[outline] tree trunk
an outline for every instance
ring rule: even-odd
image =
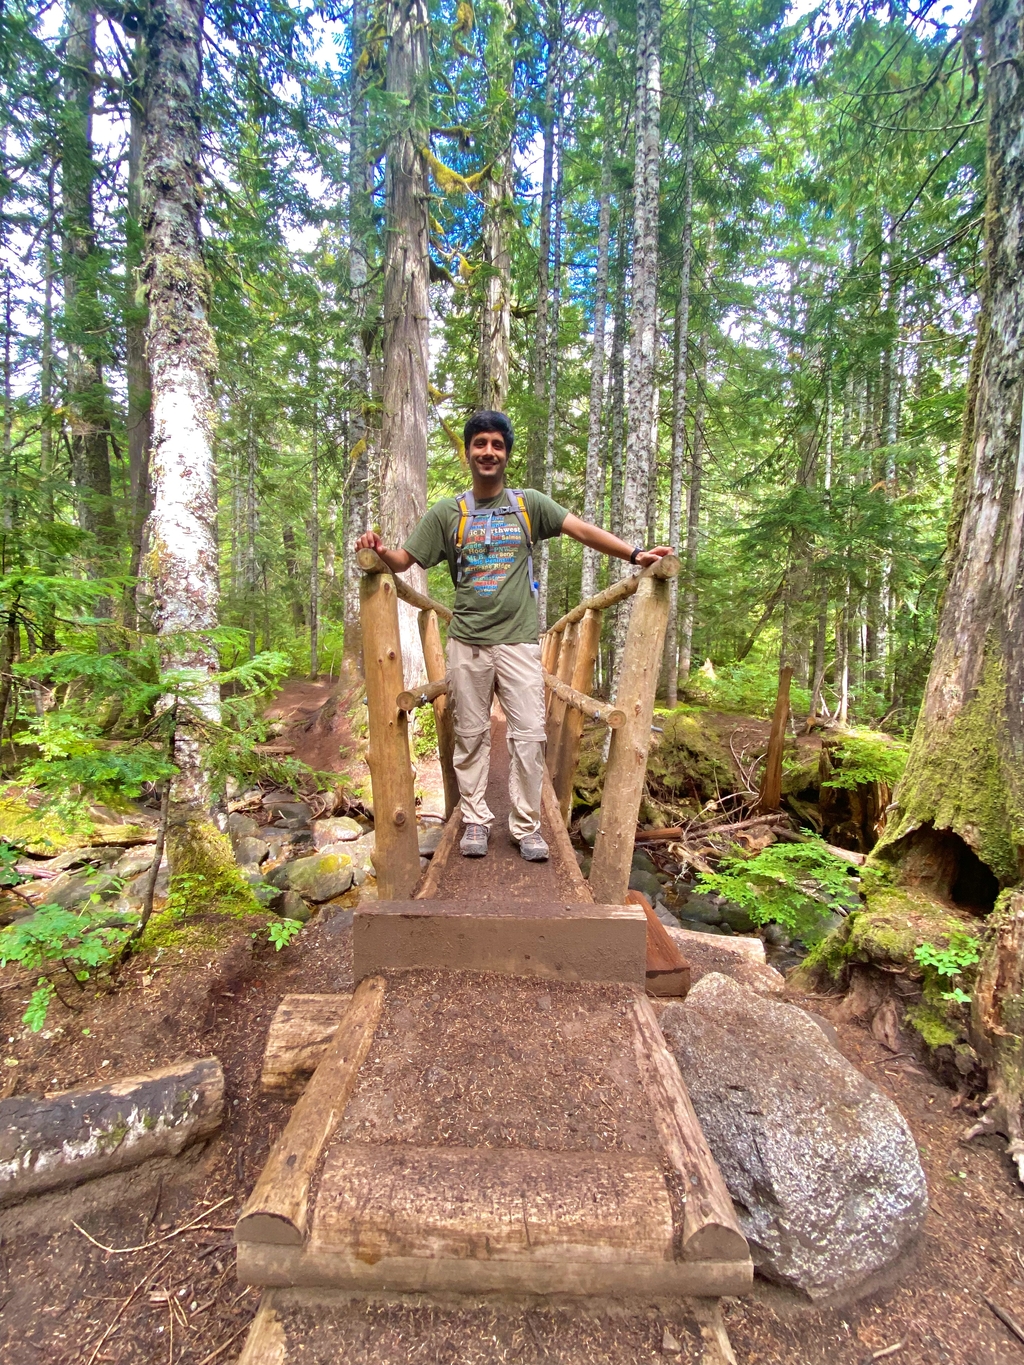
[[[294,633],[298,634],[305,628],[305,615],[299,581],[296,543],[294,529],[289,523],[282,526],[282,539],[293,627]]]
[[[388,546],[400,547],[425,512],[427,489],[428,372],[429,303],[428,298],[428,191],[426,163],[419,149],[427,144],[428,15],[425,0],[388,0],[387,15],[388,44],[386,90],[392,108],[402,108],[401,125],[394,128],[387,141],[383,404],[380,463],[381,533]],[[415,608],[399,603],[405,682],[411,686],[425,676]],[[426,592],[426,574],[414,567],[407,579],[418,591]]]
[[[1024,263],[1018,246],[1024,235],[1024,144],[1020,140],[1023,0],[986,5],[981,12],[988,106],[985,300],[979,333],[980,361],[972,369],[960,462],[954,493],[953,555],[940,617],[938,640],[904,778],[896,791],[892,815],[876,853],[899,865],[924,827],[960,837],[1004,886],[1020,881],[1024,867],[1024,564],[1024,446],[1021,421],[1024,377],[1019,361],[1024,339]]]
[[[350,676],[359,669],[362,647],[360,616],[360,571],[350,546],[370,525],[369,492],[369,471],[373,463],[376,428],[366,413],[372,390],[372,329],[369,325],[371,298],[368,284],[370,243],[373,226],[371,194],[371,169],[367,147],[367,104],[365,80],[353,59],[350,92],[350,141],[348,194],[349,276],[356,330],[352,375],[354,400],[349,416],[351,443],[343,509],[343,590],[344,636],[343,671]],[[366,21],[365,0],[354,0],[351,25],[353,55],[363,50]]]
[[[682,484],[685,455],[685,425],[693,235],[692,231],[694,138],[693,45],[694,6],[691,2],[688,16],[687,61],[683,93],[685,113],[682,220],[681,225],[680,289],[677,307],[674,346],[672,437],[668,541],[673,548],[678,549],[681,527]],[[679,671],[679,621],[678,578],[673,578],[669,586],[669,613],[664,660],[664,683],[668,708],[677,704]]]
[[[543,455],[546,439],[546,425],[542,425],[541,416],[547,412],[546,400],[549,365],[549,312],[551,229],[554,165],[556,92],[558,81],[559,45],[559,16],[556,2],[547,7],[547,52],[543,125],[544,135],[538,253],[537,299],[532,366],[533,419],[531,423],[528,456],[528,484],[536,488],[543,480]]]
[[[127,432],[130,500],[129,517],[130,556],[129,574],[132,579],[138,578],[142,558],[143,532],[151,507],[150,484],[150,379],[145,347],[147,308],[141,288],[141,273],[143,250],[141,211],[142,92],[144,48],[137,38],[134,51],[134,80],[129,88],[130,118],[127,199],[125,283],[125,359],[127,394]],[[137,618],[137,586],[133,583],[128,586],[125,604],[125,621],[130,628],[135,626]]]
[[[68,10],[65,64],[62,164],[64,254],[64,283],[67,405],[71,437],[72,471],[77,493],[79,524],[96,538],[91,567],[98,574],[116,538],[108,447],[109,407],[102,372],[107,326],[96,278],[98,263],[93,207],[93,193],[96,170],[92,148],[93,89],[96,82],[96,10],[85,0],[72,0]],[[108,615],[109,605],[104,603],[98,614]]]
[[[989,939],[979,969],[972,1000],[972,1039],[988,1070],[990,1091],[985,1117],[966,1136],[993,1132],[1002,1134],[1008,1141],[1007,1153],[1016,1164],[1019,1179],[1024,1184],[1024,896],[1018,891],[994,917],[994,933]]]
[[[513,216],[512,141],[515,129],[515,70],[507,34],[513,23],[507,0],[500,0],[489,17],[484,54],[492,126],[496,128],[497,145],[492,161],[491,174],[482,187],[484,210],[482,229],[483,251],[483,297],[481,302],[477,401],[480,409],[503,411],[508,398],[511,327],[511,254],[509,240]]]
[[[546,390],[547,415],[544,450],[543,490],[548,497],[553,497],[560,347],[559,338],[561,291],[561,265],[563,210],[563,161],[561,147],[562,94],[560,69],[556,69],[555,82],[556,86],[554,117],[552,129],[552,145],[558,157],[558,167],[554,190],[554,236],[548,346],[548,372]],[[538,614],[541,633],[546,630],[548,615],[548,594],[551,540],[544,540],[540,547]]]
[[[146,62],[142,158],[144,249],[143,279],[148,295],[147,349],[152,378],[152,470],[154,497],[148,532],[156,616],[165,667],[188,671],[195,682],[177,698],[173,759],[179,770],[171,784],[167,843],[172,895],[182,908],[255,908],[251,893],[238,875],[228,842],[210,823],[211,790],[199,739],[206,724],[219,721],[218,653],[211,635],[217,625],[219,593],[212,384],[217,362],[216,345],[207,318],[209,281],[202,259],[200,233],[200,97],[203,13],[201,0],[160,0],[145,11]]]
[[[699,551],[699,534],[704,452],[704,414],[706,406],[706,385],[708,369],[707,346],[705,343],[698,380],[698,391],[692,428],[690,474],[687,502],[687,526],[686,549],[683,568],[683,598],[679,634],[678,675],[680,684],[686,684],[692,665],[692,643],[697,601],[696,573]]]
[[[599,509],[602,467],[601,448],[605,361],[605,339],[608,296],[612,159],[612,141],[606,130],[598,204],[598,233],[594,304],[593,339],[590,380],[587,448],[583,518],[594,525],[602,518]],[[585,600],[596,592],[597,584],[598,552],[584,547],[582,558],[581,598]],[[617,48],[618,23],[612,18],[607,22],[606,37],[610,59],[614,58]]]
[[[320,528],[319,523],[319,458],[318,435],[318,406],[314,400],[312,419],[312,448],[310,490],[311,501],[309,531],[310,553],[309,608],[310,636],[310,679],[315,682],[318,678],[319,591]]]

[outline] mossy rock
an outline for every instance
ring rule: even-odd
[[[267,912],[239,917],[210,913],[184,917],[169,908],[154,913],[136,947],[136,952],[146,954],[163,950],[164,954],[183,954],[216,952],[245,936],[265,933],[268,920]],[[162,959],[170,965],[172,959],[166,957]]]
[[[97,823],[84,811],[61,815],[51,809],[34,807],[23,797],[8,792],[0,795],[0,841],[34,855],[55,855],[91,845],[131,843],[151,833],[138,826]]]
[[[677,803],[687,799],[703,801],[734,791],[734,776],[728,753],[716,733],[697,716],[678,707],[674,712],[657,712],[654,722],[662,727],[662,733],[654,735],[648,757],[646,786],[650,794],[656,798]]]
[[[783,797],[789,797],[813,793],[813,799],[817,800],[820,789],[820,772],[818,755],[816,753],[803,761],[783,770],[781,789]]]
[[[919,977],[923,975],[915,957],[916,949],[926,942],[947,947],[952,936],[976,933],[979,925],[972,917],[961,915],[926,896],[904,889],[877,884],[869,891],[865,909],[851,913],[844,921],[813,948],[805,964],[807,969],[821,969],[837,980],[846,966],[855,963],[878,966],[884,969],[896,968]]]

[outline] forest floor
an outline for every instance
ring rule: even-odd
[[[210,917],[207,945],[136,958],[123,967],[115,990],[75,1001],[77,1013],[55,1001],[44,1032],[30,1035],[20,1022],[33,980],[16,968],[0,970],[0,1095],[39,1093],[93,1085],[186,1058],[217,1056],[226,1077],[226,1113],[221,1133],[199,1150],[0,1211],[0,1356],[6,1365],[100,1365],[214,1365],[235,1360],[258,1304],[259,1292],[235,1282],[232,1225],[289,1113],[289,1103],[259,1094],[261,1060],[270,1019],[285,993],[351,990],[351,910],[316,919],[280,954],[237,921]],[[930,1185],[931,1208],[920,1244],[892,1280],[851,1305],[812,1306],[759,1280],[749,1298],[725,1300],[726,1323],[740,1365],[861,1365],[880,1357],[900,1365],[1024,1365],[1024,1349],[985,1305],[986,1296],[1024,1322],[1024,1195],[997,1140],[959,1143],[967,1122],[954,1095],[908,1057],[892,1054],[862,1026],[838,1019],[839,996],[800,996],[790,998],[833,1020],[845,1055],[897,1102],[915,1134]],[[310,1325],[308,1361],[372,1365],[565,1362],[570,1365],[630,1365],[668,1360],[695,1365],[702,1353],[694,1322],[683,1307],[648,1302],[581,1306],[479,1302],[428,1306],[408,1300],[352,1302],[328,1330]],[[345,747],[344,771],[359,785],[367,774],[351,757],[351,728],[338,682],[289,683],[273,705],[297,757],[323,770],[342,770],[338,748]],[[767,721],[711,715],[709,721],[738,754],[751,753],[767,739]],[[444,810],[437,760],[419,764],[416,784],[425,811]],[[663,1352],[666,1327],[681,1351]],[[798,741],[802,754],[820,743],[811,735]]]
[[[219,921],[217,948],[128,964],[116,992],[84,1001],[77,1015],[55,1004],[45,1033],[29,1036],[19,1022],[29,984],[7,969],[0,984],[4,1074],[15,1075],[18,1094],[94,1084],[187,1057],[218,1056],[226,1076],[226,1117],[221,1133],[198,1153],[85,1184],[72,1193],[44,1196],[0,1214],[0,1354],[6,1365],[86,1365],[164,1362],[191,1365],[234,1360],[258,1303],[258,1291],[238,1287],[233,1274],[232,1224],[289,1112],[288,1103],[259,1095],[259,1076],[267,1026],[283,994],[351,989],[351,914],[342,912],[312,925],[280,954],[254,943],[233,922]],[[864,1027],[834,1019],[844,1053],[896,1101],[913,1129],[929,1179],[932,1206],[920,1245],[896,1282],[847,1307],[811,1307],[760,1281],[751,1297],[725,1303],[728,1328],[740,1365],[862,1365],[880,1350],[901,1344],[890,1358],[898,1365],[1008,1365],[1024,1358],[1024,1350],[993,1315],[983,1296],[1024,1320],[1024,1196],[997,1142],[958,1143],[966,1121],[954,1107],[954,1095],[906,1058],[891,1055]],[[546,1361],[617,1365],[663,1360],[698,1361],[699,1345],[682,1309],[643,1303],[594,1307],[490,1305],[427,1307],[408,1302],[352,1304],[325,1358],[389,1365],[405,1362]],[[682,1345],[682,1354],[664,1356],[661,1349],[665,1325]],[[811,1008],[832,1018],[837,998],[815,996]]]

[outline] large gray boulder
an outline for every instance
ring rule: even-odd
[[[897,1106],[832,1047],[821,1028],[801,1009],[760,995],[718,972],[703,976],[684,1001],[665,1008],[660,1025],[676,1057],[705,1134],[735,1203],[758,1271],[818,1299],[852,1289],[893,1261],[920,1233],[927,1210],[927,1187],[914,1139]]]

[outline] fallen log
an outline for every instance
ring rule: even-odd
[[[16,1096],[0,1101],[0,1206],[14,1203],[34,1194],[75,1185],[92,1178],[129,1168],[155,1156],[176,1156],[188,1145],[215,1132],[221,1124],[224,1104],[224,1078],[219,1059],[210,1057],[198,1061],[190,1060],[92,1088],[75,1089],[44,1096]]]
[[[297,1100],[325,1053],[351,1001],[351,993],[330,994],[291,994],[283,998],[272,1020],[265,1050],[261,1078],[262,1093]]]
[[[709,826],[699,825],[687,827],[682,826],[640,831],[635,837],[635,844],[678,841],[690,835],[698,835],[705,837],[710,835],[736,832],[757,825],[772,824],[788,820],[788,816],[781,814],[765,814],[734,822],[727,822]]]

